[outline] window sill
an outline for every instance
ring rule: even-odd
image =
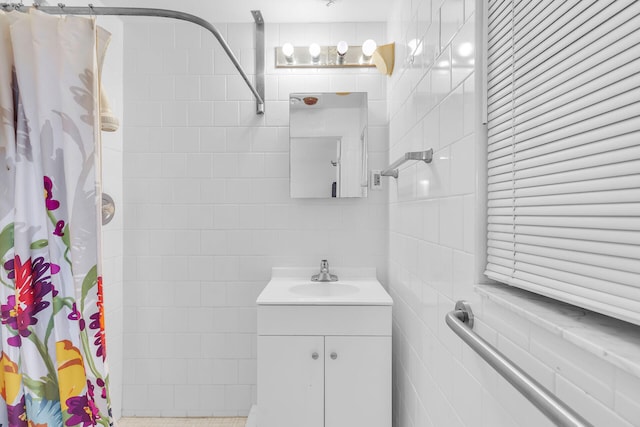
[[[498,284],[484,284],[474,287],[477,293],[493,302],[514,312],[533,323],[557,335],[583,349],[640,378],[640,326],[635,325],[555,300],[514,287]]]

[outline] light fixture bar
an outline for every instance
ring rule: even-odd
[[[317,58],[313,58],[309,51],[309,46],[294,46],[292,55],[288,57],[284,55],[282,47],[275,47],[275,60],[276,68],[341,68],[364,67],[376,67],[371,58],[363,55],[361,46],[348,46],[347,52],[342,56],[338,55],[337,46],[320,46],[320,53]]]

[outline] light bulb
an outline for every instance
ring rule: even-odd
[[[369,39],[364,42],[362,46],[362,50],[363,54],[367,57],[369,57],[374,53],[377,48],[377,45],[375,41],[371,39]]]
[[[319,45],[316,43],[312,43],[309,47],[309,52],[312,58],[316,59],[319,57],[321,49]]]
[[[336,48],[337,50],[338,55],[343,56],[347,53],[349,46],[347,42],[343,41],[339,41]]]
[[[291,43],[287,42],[283,44],[282,48],[282,52],[286,58],[291,58],[293,55],[294,51],[294,47]]]

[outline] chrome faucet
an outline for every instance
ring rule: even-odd
[[[329,265],[327,260],[322,260],[320,266],[320,273],[316,274],[311,277],[311,281],[324,282],[331,282],[338,281],[337,275],[331,274],[329,272]]]

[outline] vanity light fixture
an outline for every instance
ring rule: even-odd
[[[364,67],[376,67],[371,58],[363,59],[361,46],[351,46],[345,41],[341,41],[336,45],[319,45],[317,42],[307,46],[294,46],[290,42],[275,48],[275,64],[276,68],[341,68]]]
[[[386,45],[378,46],[374,40],[370,39],[364,42],[362,46],[349,45],[346,41],[340,41],[334,46],[324,46],[314,43],[307,47],[301,46],[294,46],[290,43],[286,43],[280,47],[275,47],[275,68],[332,68],[375,67],[383,74],[390,75],[393,70],[395,44],[391,43]]]

